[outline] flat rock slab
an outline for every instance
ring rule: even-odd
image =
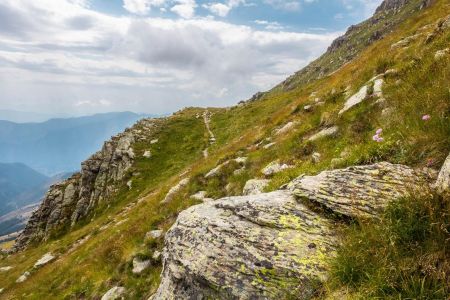
[[[50,253],[47,253],[39,259],[35,264],[34,267],[37,268],[41,267],[47,264],[55,259],[56,257]]]
[[[378,213],[387,206],[390,201],[415,194],[426,194],[430,193],[430,184],[433,178],[427,173],[413,169],[403,165],[399,165],[383,162],[378,164],[363,166],[356,166],[338,170],[325,171],[315,176],[302,176],[294,180],[288,185],[288,189],[296,196],[325,206],[336,213],[351,217],[370,217]]]
[[[181,213],[177,221],[165,236],[164,267],[161,284],[153,299],[200,299],[204,298],[223,299],[272,299],[278,297],[282,298],[293,294],[298,299],[308,298],[312,295],[314,282],[324,280],[326,276],[326,258],[333,255],[336,242],[332,222],[318,215],[299,202],[286,191],[279,191],[270,193],[240,197],[231,197],[195,206]]]

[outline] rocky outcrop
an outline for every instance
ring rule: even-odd
[[[430,184],[434,179],[424,172],[414,170],[406,166],[384,163],[371,165],[323,172],[316,176],[301,176],[289,184],[286,190],[247,196],[226,198],[192,207],[180,214],[176,222],[166,234],[163,261],[164,265],[161,284],[153,300],[182,299],[309,299],[314,292],[317,284],[327,279],[327,258],[334,256],[338,240],[334,213],[348,217],[374,217],[390,202],[413,193],[428,193]]]
[[[117,191],[117,185],[125,176],[127,172],[134,162],[135,154],[132,147],[134,142],[145,140],[154,127],[156,120],[145,119],[140,121],[131,128],[105,142],[102,149],[81,164],[81,171],[64,181],[51,186],[38,210],[35,211],[29,220],[27,225],[16,241],[13,251],[24,249],[30,242],[37,242],[48,239],[54,233],[71,227],[91,213],[97,206],[101,202],[107,201]]]
[[[436,191],[440,194],[446,194],[450,195],[450,155],[449,155],[444,163],[443,167],[442,167],[437,180],[435,184]]]

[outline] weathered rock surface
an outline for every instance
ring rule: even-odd
[[[324,129],[308,138],[308,141],[315,141],[322,138],[327,137],[331,137],[337,134],[339,130],[340,129],[336,126],[332,126],[334,127],[329,127]]]
[[[49,238],[53,232],[73,226],[92,212],[100,202],[108,201],[116,190],[116,184],[122,180],[134,161],[135,156],[132,146],[135,141],[146,139],[148,134],[153,130],[156,121],[151,119],[143,119],[131,128],[105,142],[102,149],[81,164],[81,171],[64,181],[51,186],[38,210],[35,211],[29,220],[27,225],[16,241],[13,251],[24,249],[32,241],[38,242]]]
[[[243,189],[243,194],[246,195],[257,195],[263,193],[264,188],[269,185],[270,180],[262,179],[253,179],[248,181],[247,181]]]
[[[326,279],[326,258],[334,253],[335,238],[332,222],[316,214],[297,201],[285,190],[271,193],[251,196],[225,198],[221,200],[192,207],[181,213],[176,223],[166,235],[166,247],[163,255],[164,267],[162,282],[154,299],[203,299],[209,297],[215,299],[271,299],[292,294],[308,297],[313,291],[313,281]]]
[[[166,235],[163,259],[164,265],[161,284],[153,299],[283,299],[289,297],[297,299],[308,299],[314,291],[314,283],[325,281],[327,274],[326,258],[334,256],[338,239],[335,222],[329,211],[349,217],[374,217],[391,201],[416,193],[426,194],[430,192],[430,185],[434,180],[433,175],[404,166],[387,163],[380,163],[372,165],[352,167],[333,171],[325,171],[315,176],[301,176],[289,184],[286,190],[263,194],[225,198],[193,207],[181,213],[176,222]]]
[[[189,183],[189,178],[184,178],[177,184],[170,189],[163,200],[162,203],[166,203],[171,201],[176,194]]]
[[[435,184],[435,187],[438,193],[443,194],[450,194],[450,155],[449,155],[444,163],[443,167],[442,167],[437,180]]]
[[[114,300],[125,299],[125,295],[126,289],[123,287],[119,287],[117,286],[112,288],[106,293],[105,293],[101,299],[102,300]]]
[[[288,189],[296,196],[324,206],[336,213],[351,217],[370,217],[375,215],[388,205],[389,201],[415,194],[427,194],[431,191],[430,184],[433,180],[430,175],[424,172],[415,170],[403,165],[397,165],[384,162],[367,166],[357,166],[339,170],[325,171],[315,176],[302,176],[294,180],[288,185]]]
[[[271,176],[275,174],[291,168],[293,168],[294,167],[286,164],[282,164],[278,161],[273,161],[264,168],[261,172],[266,176]]]
[[[28,278],[31,274],[31,273],[27,271],[23,273],[16,281],[16,283],[21,283],[27,280]]]
[[[163,231],[161,230],[153,230],[146,233],[146,238],[149,239],[155,239],[159,238],[163,235]]]
[[[132,262],[133,266],[132,273],[135,274],[139,274],[143,272],[144,270],[148,269],[151,265],[151,260],[145,260],[138,257],[135,257]]]
[[[6,272],[14,268],[10,266],[6,266],[4,267],[0,267],[0,272]]]
[[[35,264],[34,267],[37,268],[41,267],[47,264],[55,259],[56,257],[50,253],[47,253],[39,259]]]

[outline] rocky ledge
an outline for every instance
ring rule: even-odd
[[[375,217],[390,201],[416,193],[430,193],[436,178],[435,174],[388,163],[378,164],[323,172],[316,176],[302,176],[291,182],[287,189],[263,194],[224,198],[195,206],[181,213],[176,222],[166,235],[163,262],[162,282],[152,300],[183,299],[269,299],[284,298],[309,299],[317,286],[327,278],[327,258],[334,256],[338,240],[339,217]]]
[[[69,228],[84,218],[95,209],[99,202],[106,201],[117,191],[117,183],[123,179],[127,171],[133,164],[135,156],[132,146],[135,142],[145,139],[155,126],[156,120],[148,119],[143,119],[130,128],[105,142],[101,150],[93,155],[81,164],[81,171],[76,173],[68,179],[64,181],[51,186],[38,210],[34,212],[23,231],[17,238],[13,251],[23,250],[30,243],[46,240],[55,232]]]

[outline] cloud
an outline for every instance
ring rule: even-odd
[[[218,16],[222,17],[226,17],[233,8],[237,7],[242,4],[247,5],[245,1],[243,0],[230,0],[225,3],[220,3],[216,2],[214,3],[204,4],[203,7],[208,10],[212,13]]]
[[[301,5],[300,1],[293,1],[287,0],[289,1],[283,0],[264,0],[265,3],[270,5],[277,9],[279,9],[289,11],[296,11],[300,10],[301,6]]]
[[[175,0],[176,3],[178,3],[171,8],[171,11],[175,13],[181,17],[187,19],[194,17],[195,13],[195,9],[197,6],[195,0]]]
[[[152,6],[159,7],[165,4],[167,0],[123,0],[123,7],[128,11],[134,14],[141,15],[145,15],[149,13],[152,7]]]
[[[4,0],[0,5],[0,16],[11,16],[7,18],[0,18],[0,89],[2,93],[0,107],[7,109],[84,113],[125,110],[159,113],[170,112],[185,106],[219,106],[228,105],[250,97],[256,91],[270,88],[320,55],[339,33],[322,32],[315,34],[289,32],[284,29],[275,32],[267,29],[267,25],[276,25],[264,20],[261,30],[205,18],[190,18],[194,13],[185,15],[186,19],[170,19],[123,16],[118,17],[100,13],[68,0],[42,0],[38,1],[16,0]],[[196,6],[195,2],[178,2],[174,5]],[[95,99],[108,99],[103,102]]]

